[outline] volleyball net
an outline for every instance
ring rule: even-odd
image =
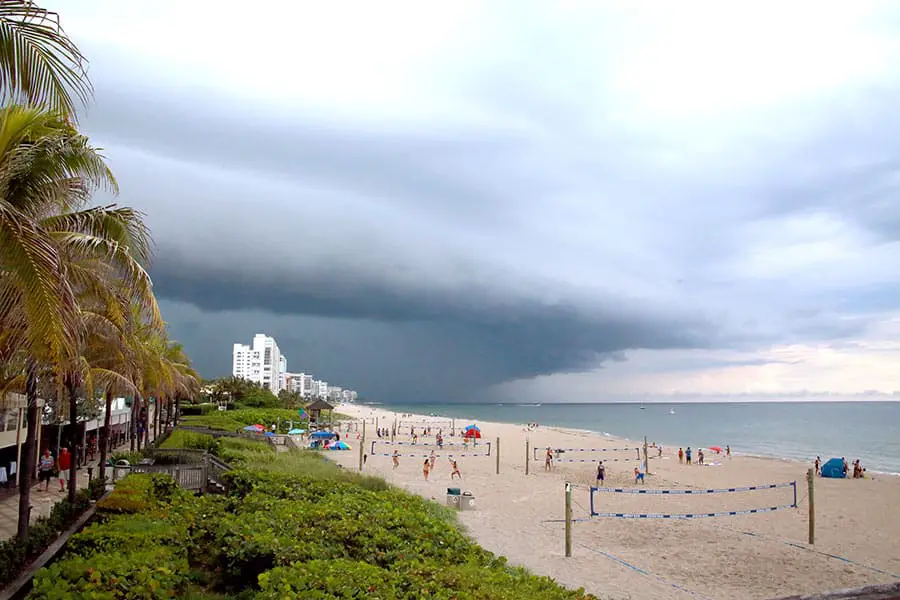
[[[707,489],[649,489],[637,487],[632,488],[590,487],[590,517],[633,519],[689,519],[732,516],[762,513],[794,508],[798,506],[796,481],[739,487]],[[703,496],[718,494],[755,494],[764,493],[768,503],[764,505],[732,510],[693,510],[689,512],[652,512],[639,510],[632,512],[621,511],[609,512],[602,512],[597,508],[600,504],[597,498],[597,494],[626,495],[632,498],[666,496],[670,497]],[[780,492],[776,490],[786,490],[786,492]]]
[[[393,456],[396,449],[399,456],[424,457],[430,456],[431,452],[440,453],[441,456],[466,456],[470,457],[491,456],[492,443],[489,441],[466,445],[461,443],[445,443],[441,446],[431,442],[414,444],[410,442],[396,442],[373,440],[370,447],[370,456]]]
[[[453,428],[455,421],[450,419],[418,420],[412,419],[402,419],[397,422],[397,429],[407,429],[411,427],[419,428],[426,427],[430,427],[433,429],[448,428]]]
[[[635,447],[631,448],[550,448],[551,453],[554,461],[559,463],[568,462],[596,462],[600,460],[613,462],[618,461],[633,461],[637,462],[641,459],[640,448]],[[539,462],[544,460],[546,456],[547,448],[534,447],[533,450],[533,461]],[[623,453],[628,452],[633,453],[633,456],[627,457],[619,457],[611,456],[611,453],[618,453]]]

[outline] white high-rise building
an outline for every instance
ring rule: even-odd
[[[313,388],[313,383],[314,379],[311,374],[302,374],[302,381],[300,393],[305,397],[311,397],[314,395]]]
[[[279,391],[282,390],[287,389],[287,383],[286,378],[288,374],[287,369],[287,359],[285,355],[280,354],[279,365]]]
[[[286,359],[282,356],[274,338],[261,333],[255,335],[251,346],[237,343],[233,347],[233,375],[256,383],[276,394],[284,388],[285,381],[282,366],[286,367]]]

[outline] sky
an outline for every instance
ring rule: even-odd
[[[47,1],[88,58],[96,96],[81,125],[106,156],[122,187],[118,202],[145,211],[157,245],[151,273],[172,337],[182,342],[204,378],[230,375],[232,345],[264,332],[275,337],[293,372],[305,371],[378,401],[596,401],[612,395],[851,393],[900,390],[900,204],[895,201],[900,173],[900,6],[895,2],[529,2],[270,2],[264,15],[226,9],[213,2]]]

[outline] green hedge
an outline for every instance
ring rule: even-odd
[[[549,578],[532,575],[479,547],[456,527],[455,516],[449,509],[368,478],[344,472],[311,453],[277,453],[260,460],[256,448],[234,449],[246,466],[226,475],[230,496],[194,496],[174,487],[174,482],[165,476],[131,475],[119,483],[113,496],[145,505],[132,514],[119,514],[117,505],[101,507],[101,520],[73,538],[65,557],[36,576],[32,598],[157,598],[186,597],[209,594],[276,599],[362,598],[404,600],[432,598],[447,600],[513,599],[584,600],[593,596],[562,588]]]
[[[214,412],[218,410],[218,405],[215,403],[200,403],[202,404],[190,405],[181,405],[180,411],[182,416],[199,415],[205,415]]]
[[[0,587],[14,580],[34,558],[38,556],[86,511],[91,505],[91,495],[97,491],[93,488],[78,490],[74,505],[65,498],[54,504],[48,517],[39,517],[32,522],[25,542],[16,536],[4,541],[0,542]]]
[[[272,408],[244,408],[239,410],[219,411],[199,416],[184,416],[181,422],[186,425],[231,431],[239,430],[249,425],[260,424],[268,427],[281,421],[281,425],[278,431],[285,434],[290,428],[291,419],[296,427],[304,427],[296,410]]]
[[[292,420],[294,427],[306,428],[307,424],[305,420],[301,420],[297,410],[291,409],[267,408],[241,408],[236,410],[216,411],[201,415],[184,416],[181,421],[185,425],[234,431],[249,425],[260,424],[269,427],[280,422],[279,433],[287,433]],[[350,419],[349,416],[334,412],[334,420],[341,420]]]

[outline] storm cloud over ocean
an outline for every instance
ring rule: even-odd
[[[241,14],[211,14],[200,6],[179,4],[177,24],[164,16],[177,5],[70,1],[54,7],[67,17],[69,31],[90,57],[95,99],[84,126],[108,157],[122,188],[121,202],[146,211],[158,248],[151,272],[174,338],[181,340],[204,377],[229,375],[231,344],[263,331],[276,338],[293,371],[304,370],[353,388],[371,400],[463,400],[490,396],[590,400],[603,393],[853,391],[900,388],[892,363],[898,356],[900,181],[900,8],[890,3],[859,4],[836,11],[780,6],[777,19],[763,9],[742,15],[713,2],[647,9],[624,2],[592,7],[546,3],[455,3],[436,9],[405,2],[358,8],[352,19],[337,6],[285,3],[265,27],[247,28]],[[165,45],[147,31],[166,31]]]

